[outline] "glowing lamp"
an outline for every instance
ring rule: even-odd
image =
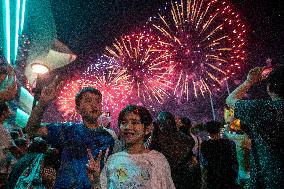
[[[37,63],[32,63],[31,66],[33,72],[37,74],[44,74],[48,72],[49,72],[49,68],[45,65],[43,63],[35,62]]]

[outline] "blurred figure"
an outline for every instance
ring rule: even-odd
[[[5,103],[0,103],[0,187],[4,185],[8,175],[10,172],[12,164],[16,161],[15,157],[19,157],[21,153],[21,150],[17,147],[12,138],[8,129],[3,125],[4,123],[10,116],[12,114],[7,104]]]
[[[56,175],[56,170],[59,166],[55,164],[59,161],[59,156],[56,150],[50,149],[46,141],[39,137],[35,137],[32,142],[28,149],[26,154],[21,158],[19,160],[13,168],[8,180],[6,188],[9,189],[35,188],[43,188],[50,189],[54,188],[54,186]]]
[[[190,135],[190,137],[178,131],[176,124],[175,116],[169,112],[160,112],[157,119],[156,128],[154,128],[154,132],[152,142],[150,148],[158,151],[162,153],[167,159],[170,165],[172,177],[176,188],[178,189],[187,188],[193,183],[192,179],[192,175],[190,169],[193,159],[193,154],[192,150],[194,145],[194,141]]]
[[[197,157],[199,160],[200,152],[200,147],[202,142],[200,137],[199,137],[192,133],[192,127],[191,120],[187,117],[181,117],[180,120],[181,126],[179,128],[180,131],[185,134],[192,137],[194,140],[195,144],[193,148],[193,152],[196,158]]]
[[[15,98],[17,91],[17,87],[16,76],[13,68],[9,65],[6,67],[1,66],[0,68],[0,103],[4,103],[12,100]],[[3,90],[1,87],[4,86]]]
[[[192,133],[192,127],[191,120],[187,117],[181,117],[179,120],[180,124],[179,129],[180,131],[188,136],[193,138],[194,142],[194,146],[192,150],[194,157],[195,159],[196,157],[196,165],[192,165],[191,168],[192,177],[193,177],[192,181],[191,188],[200,188],[201,186],[201,173],[200,164],[199,164],[201,152],[200,153],[201,143],[202,143],[201,138],[197,136]]]
[[[242,187],[248,187],[250,175],[249,160],[250,155],[251,151],[251,141],[247,135],[242,131],[240,129],[240,120],[236,119],[234,119],[234,115],[232,110],[232,119],[228,120],[227,124],[225,126],[224,132],[223,134],[224,138],[227,138],[235,142],[236,145],[237,157],[239,165],[238,182]]]
[[[238,168],[238,164],[236,152],[236,146],[234,142],[228,139],[221,138],[220,133],[220,129],[222,125],[220,122],[214,121],[206,123],[206,129],[210,136],[210,140],[204,141],[201,145],[201,156],[202,154],[201,162],[203,166],[207,172],[207,188],[212,189],[219,189],[228,188],[232,189],[237,188]]]
[[[250,188],[284,188],[283,177],[283,149],[282,144],[284,121],[284,100],[283,102],[284,94],[284,66],[276,68],[267,76],[267,72],[265,67],[258,67],[250,70],[246,80],[229,95],[226,101],[228,106],[235,110],[235,117],[240,119],[241,123],[241,129],[248,135],[252,142],[252,151],[250,169]],[[267,79],[267,92],[271,99],[261,100],[241,100],[249,89],[258,82]]]

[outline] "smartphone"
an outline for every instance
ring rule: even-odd
[[[262,73],[262,77],[265,78],[267,78],[270,73],[271,73],[272,69],[271,67],[264,69]]]

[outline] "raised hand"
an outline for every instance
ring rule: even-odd
[[[52,82],[47,86],[42,89],[40,99],[39,101],[45,105],[49,105],[53,100],[55,100],[58,95],[59,92],[63,85],[63,84],[62,80],[60,83],[58,75],[56,76]]]
[[[248,74],[247,77],[246,81],[251,83],[252,84],[256,83],[262,80],[263,79],[265,79],[262,76],[262,72],[264,71],[265,67],[256,67],[252,69],[251,69]]]

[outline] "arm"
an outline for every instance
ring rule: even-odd
[[[45,127],[41,127],[41,121],[44,113],[47,108],[56,98],[62,86],[62,82],[58,83],[59,80],[58,77],[55,77],[55,78],[51,84],[50,84],[41,91],[41,95],[38,103],[33,109],[29,118],[26,128],[26,130],[29,136],[31,136],[34,134],[47,135],[48,133],[47,128]]]
[[[249,73],[246,80],[239,86],[227,97],[226,102],[229,107],[233,109],[235,108],[235,105],[237,101],[242,99],[248,90],[256,83],[262,80],[263,79],[261,74],[265,68],[266,67],[257,67],[253,69],[249,71]]]
[[[41,122],[44,113],[48,106],[48,104],[47,104],[41,100],[39,100],[39,102],[33,109],[27,123],[26,128],[25,128],[27,132],[30,137],[34,135],[35,134],[47,135],[48,132],[46,127],[42,127]]]
[[[0,103],[3,103],[14,99],[17,92],[17,85],[15,73],[12,67],[8,66],[7,68],[8,76],[8,80],[7,85],[8,85],[4,90],[0,91]],[[2,82],[1,80],[1,82],[0,85]]]

